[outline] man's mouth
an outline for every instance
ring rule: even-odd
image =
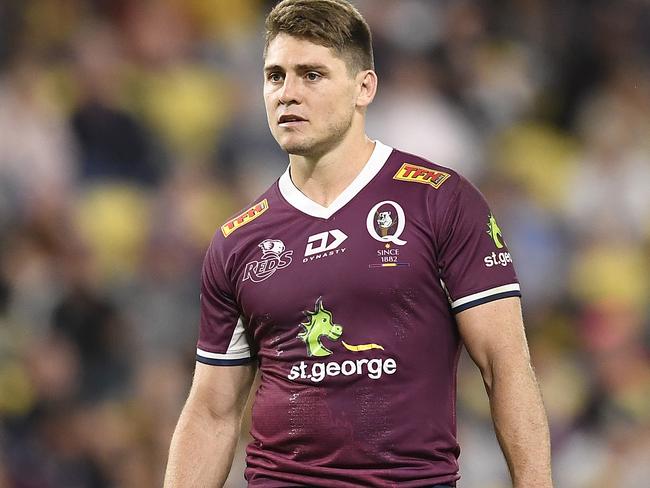
[[[278,117],[278,123],[280,126],[287,127],[300,124],[302,122],[306,122],[306,119],[297,115],[290,114],[286,114]]]

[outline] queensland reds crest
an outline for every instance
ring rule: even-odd
[[[396,244],[401,246],[408,242],[399,238],[404,231],[406,221],[404,212],[401,206],[397,202],[387,200],[378,203],[368,212],[366,224],[369,234],[377,241]]]
[[[252,261],[246,264],[242,281],[250,280],[257,283],[267,279],[278,270],[288,267],[292,261],[293,250],[286,250],[284,244],[281,240],[273,239],[266,239],[257,246],[262,250],[261,259]]]

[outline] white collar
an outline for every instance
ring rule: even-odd
[[[376,175],[381,169],[394,148],[384,145],[379,141],[375,141],[375,147],[369,159],[357,176],[339,196],[327,207],[321,205],[308,198],[295,186],[290,176],[290,164],[280,178],[278,183],[280,192],[289,204],[302,212],[314,217],[326,219],[330,217],[355,197]]]

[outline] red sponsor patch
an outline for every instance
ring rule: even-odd
[[[450,174],[432,169],[408,163],[404,163],[394,176],[393,179],[404,181],[415,182],[427,184],[437,189],[450,177]]]
[[[265,212],[269,207],[267,199],[264,199],[243,212],[239,215],[222,225],[221,228],[224,237],[228,237],[231,233],[255,219]]]

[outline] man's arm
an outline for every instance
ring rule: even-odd
[[[239,366],[211,366],[197,362],[193,383],[188,399],[181,414],[172,439],[164,484],[164,488],[222,487],[225,481],[231,466],[239,434],[242,414],[254,377],[256,368],[254,364]]]
[[[480,369],[489,398],[496,434],[508,465],[514,488],[552,488],[550,457],[550,445],[548,424],[540,393],[532,367],[523,325],[519,298],[505,298],[474,307],[459,313],[456,317],[461,335],[471,357]]]

